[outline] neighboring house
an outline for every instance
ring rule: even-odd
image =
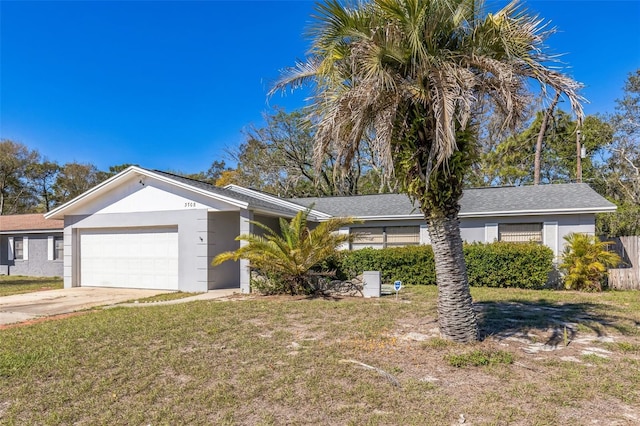
[[[46,220],[42,214],[24,214],[22,215],[0,215],[0,275],[51,276],[63,276],[63,220]]]
[[[359,236],[352,248],[428,243],[428,234],[420,212],[414,208],[405,195],[390,194],[366,196],[295,199],[286,200],[257,191],[233,185],[222,188],[171,174],[133,166],[47,214],[47,218],[64,220],[64,287],[92,286],[147,288],[199,292],[219,288],[239,287],[248,293],[250,276],[247,261],[227,262],[214,268],[210,262],[218,253],[237,249],[241,243],[235,240],[239,234],[253,232],[252,220],[276,228],[279,218],[289,218],[314,203],[308,221],[317,223],[335,216],[355,216],[365,222],[339,232],[358,232]],[[478,189],[465,191],[460,215],[463,238],[468,241],[521,240],[537,240],[550,246],[557,255],[561,247],[562,236],[571,231],[594,233],[595,213],[615,210],[615,206],[598,195],[585,184],[569,184],[532,187]]]

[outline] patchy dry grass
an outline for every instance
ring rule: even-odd
[[[63,282],[61,278],[55,277],[37,277],[15,276],[0,275],[0,297],[16,294],[26,293],[45,290],[58,289],[63,288]]]
[[[401,293],[401,299],[316,299],[269,297],[224,302],[214,301],[130,309],[109,309],[81,316],[0,331],[0,424],[237,424],[456,425],[463,415],[468,425],[580,425],[587,424],[628,425],[640,423],[640,353],[640,294],[630,292],[590,294],[493,289],[472,289],[485,340],[475,345],[454,344],[438,337],[435,287],[406,287]],[[464,368],[451,365],[449,359],[465,360]]]

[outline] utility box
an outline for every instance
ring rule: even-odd
[[[366,298],[376,297],[380,297],[381,293],[381,271],[363,271],[363,296]]]

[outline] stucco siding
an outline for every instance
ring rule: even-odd
[[[188,210],[132,213],[119,213],[65,216],[65,248],[72,246],[73,256],[65,256],[65,287],[77,286],[81,284],[79,265],[82,249],[79,245],[78,234],[84,229],[109,229],[178,226],[179,278],[179,290],[190,292],[203,292],[208,290],[207,275],[207,246],[206,242],[207,210],[201,209],[186,209]]]
[[[62,259],[49,260],[48,236],[61,237],[63,232],[50,232],[48,233],[36,234],[32,233],[4,235],[0,235],[0,275],[15,275],[52,277],[55,276],[62,277],[64,271]],[[9,237],[14,238],[27,238],[28,242],[27,247],[28,252],[27,259],[23,259],[8,260],[8,253]]]
[[[593,235],[595,232],[595,214],[573,214],[569,215],[532,215],[493,217],[471,218],[464,218],[460,219],[460,228],[462,240],[469,243],[478,242],[484,243],[493,242],[487,240],[486,226],[502,224],[529,223],[545,223],[550,224],[557,223],[557,228],[556,241],[548,243],[551,246],[556,247],[558,256],[562,253],[564,242],[563,237],[570,233],[574,232],[585,233]],[[354,225],[350,227],[350,232],[357,232],[358,228],[363,227],[406,226],[416,226],[425,225],[425,220],[417,220],[385,221],[367,221],[363,223]]]
[[[254,217],[254,221],[259,222],[278,232],[280,231],[279,218],[255,214]],[[253,232],[257,235],[263,236],[267,232],[259,227],[254,227]],[[313,225],[310,222],[309,225]]]

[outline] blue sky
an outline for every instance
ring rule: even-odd
[[[243,139],[242,130],[252,123],[260,125],[261,115],[277,104],[291,111],[304,103],[304,93],[267,98],[267,92],[281,69],[304,57],[309,42],[302,36],[312,18],[314,2],[300,1],[69,1],[0,1],[0,137],[21,142],[60,163],[74,161],[94,163],[102,171],[115,164],[134,163],[149,168],[195,172],[206,170],[213,160],[225,159],[225,148],[235,148]],[[570,66],[568,73],[586,85],[583,95],[592,103],[585,105],[587,114],[612,112],[627,74],[640,67],[640,0],[612,1],[533,0],[524,3],[560,30],[547,41],[553,53],[566,53],[562,60]]]

